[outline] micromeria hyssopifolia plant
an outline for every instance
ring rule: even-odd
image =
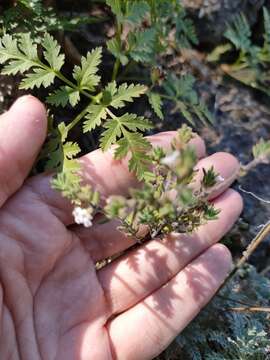
[[[199,190],[193,191],[192,184],[195,172],[194,168],[197,159],[194,149],[188,145],[193,136],[191,129],[184,125],[171,144],[171,150],[167,155],[161,147],[153,148],[147,154],[151,167],[145,176],[145,180],[138,189],[130,189],[130,197],[116,196],[110,196],[106,201],[105,207],[101,206],[98,193],[92,190],[89,186],[74,182],[69,182],[64,173],[60,174],[53,182],[54,187],[62,192],[64,196],[70,199],[75,206],[74,215],[76,222],[91,227],[94,214],[98,212],[104,214],[107,219],[118,219],[120,224],[119,229],[123,231],[128,235],[134,237],[139,241],[156,237],[160,237],[172,232],[184,233],[192,231],[207,221],[217,218],[219,210],[214,208],[208,201],[209,190],[224,180],[212,169],[204,171]]]

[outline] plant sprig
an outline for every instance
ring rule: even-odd
[[[4,35],[0,42],[0,63],[5,64],[1,74],[10,75],[22,74],[23,78],[20,85],[20,89],[32,89],[42,87],[47,88],[53,84],[57,77],[63,84],[47,96],[47,104],[54,106],[66,106],[68,102],[73,107],[77,105],[83,96],[89,99],[89,105],[72,121],[67,125],[61,124],[57,130],[61,133],[61,129],[65,128],[65,137],[61,134],[59,143],[64,153],[63,159],[70,159],[70,155],[65,154],[66,148],[70,148],[71,144],[67,147],[63,145],[69,131],[82,120],[84,133],[90,131],[99,126],[104,127],[100,143],[102,150],[106,150],[113,145],[117,145],[116,156],[119,160],[131,152],[130,170],[135,172],[138,178],[143,178],[146,160],[142,162],[145,151],[150,148],[150,143],[139,133],[152,127],[150,122],[143,117],[128,113],[119,116],[112,111],[124,108],[126,104],[141,96],[147,89],[144,85],[123,83],[118,87],[115,81],[110,82],[105,88],[99,91],[101,77],[98,74],[98,68],[101,62],[102,50],[98,48],[94,49],[81,59],[81,66],[75,66],[72,75],[72,79],[68,79],[62,72],[65,60],[65,56],[61,52],[59,44],[51,35],[45,34],[41,47],[43,56],[38,55],[38,44],[33,41],[29,33],[26,34],[20,34],[18,38],[10,35]],[[72,154],[78,153],[78,144],[74,143]],[[49,161],[52,166],[57,161]],[[61,160],[58,153],[58,162]],[[62,160],[62,169],[65,164]]]

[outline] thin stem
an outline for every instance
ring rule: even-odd
[[[249,258],[256,249],[261,243],[270,233],[270,220],[256,236],[252,241],[243,254],[243,255],[234,267],[230,274],[227,277],[221,286],[220,286],[219,290],[229,281],[244,264]]]
[[[132,60],[128,62],[125,66],[123,70],[120,75],[119,74],[118,80],[120,80],[127,77],[124,76],[136,65],[136,64],[134,60]]]
[[[118,43],[120,48],[121,48],[122,43],[121,40],[122,27],[120,23],[117,23],[116,32],[116,39]],[[115,81],[119,70],[120,65],[120,61],[119,58],[117,58],[114,64],[113,72],[112,77],[112,81]]]
[[[84,118],[88,111],[89,105],[91,105],[92,101],[90,104],[81,111],[81,113],[80,113],[76,116],[72,122],[67,125],[67,130],[69,131],[77,125],[82,118]]]
[[[72,122],[68,124],[67,129],[69,131],[77,125],[80,120],[84,118],[87,113],[89,109],[89,106],[94,103],[99,103],[102,96],[102,92],[95,96],[91,96],[92,101],[76,116]],[[112,115],[114,116],[113,113]]]
[[[106,112],[114,119],[116,119],[117,118],[107,107]]]
[[[249,162],[249,163],[245,165],[241,164],[242,175],[241,173],[240,176],[245,176],[251,169],[255,167],[259,164],[260,164],[260,159],[253,159],[253,160]]]
[[[120,60],[117,58],[114,64],[113,72],[112,77],[112,81],[115,81],[119,70],[120,64]]]
[[[270,307],[235,307],[231,308],[227,308],[226,310],[228,311],[243,312],[269,312],[270,314]]]
[[[63,82],[73,89],[80,92],[82,94],[88,98],[92,99],[96,99],[94,98],[97,97],[90,94],[86,91],[82,89],[81,89],[75,84],[64,76],[60,71],[57,71],[53,70],[53,72],[55,75],[57,77]],[[52,71],[52,68],[43,63],[39,60],[40,61],[36,61],[32,62],[36,65],[37,65],[47,71]],[[18,58],[20,58],[19,56]],[[22,59],[24,59],[23,57]]]
[[[175,97],[163,94],[159,94],[161,97],[169,100],[175,100]]]
[[[254,198],[264,203],[269,204],[270,204],[270,200],[262,199],[264,198],[260,197],[252,192],[250,191],[248,191],[242,188],[240,184],[239,188],[240,192],[241,190],[242,192],[252,196]]]

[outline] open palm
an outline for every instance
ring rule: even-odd
[[[205,158],[203,141],[197,138],[193,141],[199,158],[204,158],[198,164],[199,169],[213,165],[225,180],[212,195],[213,201],[221,211],[219,219],[201,227],[193,236],[173,234],[162,241],[154,240],[135,248],[96,272],[95,263],[129,248],[135,241],[118,232],[115,222],[100,225],[96,222],[90,230],[73,224],[71,205],[50,189],[49,175],[40,175],[24,182],[46,135],[46,115],[42,104],[34,98],[27,96],[18,100],[9,111],[1,116],[0,121],[0,320],[0,360],[12,359],[29,360],[49,360],[150,359],[159,354],[194,317],[213,295],[227,274],[231,263],[230,254],[224,246],[214,244],[231,228],[241,211],[242,203],[238,194],[228,188],[237,174],[238,164],[235,158],[223,152]],[[105,154],[95,151],[82,158],[85,179],[94,185],[104,197],[113,193],[122,194],[135,184],[135,179],[127,170],[126,162],[114,161],[111,152]],[[167,147],[174,133],[162,133],[151,138],[151,142]]]

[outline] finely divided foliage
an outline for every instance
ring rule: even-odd
[[[107,0],[106,2],[115,16],[116,22],[116,33],[114,37],[107,42],[107,48],[116,59],[116,73],[119,66],[129,66],[135,63],[139,63],[147,68],[155,66],[158,67],[161,59],[171,46],[174,52],[176,48],[180,53],[183,48],[187,48],[198,42],[195,28],[192,21],[188,18],[185,10],[179,1],[164,0],[160,1],[144,0],[146,1],[135,1]],[[213,117],[209,112],[206,106],[198,97],[194,89],[195,85],[195,79],[192,75],[188,75],[178,78],[169,74],[167,78],[166,82],[160,82],[158,78],[152,81],[147,94],[150,105],[157,116],[163,121],[164,116],[162,111],[163,103],[162,99],[166,99],[171,102],[175,103],[175,107],[185,118],[190,123],[194,125],[193,116],[197,117],[201,122],[213,122]],[[175,29],[173,41],[171,30],[174,26]],[[168,94],[167,91],[170,86],[172,91]]]
[[[247,85],[258,89],[270,96],[269,86],[268,82],[269,78],[270,48],[270,16],[269,11],[266,7],[263,8],[264,30],[264,34],[260,42],[256,45],[252,40],[252,30],[246,17],[242,14],[236,16],[231,26],[230,25],[224,35],[231,43],[217,47],[209,57],[208,56],[209,61],[218,61],[221,55],[235,48],[239,54],[236,60],[233,64],[226,64],[223,68],[226,73]]]
[[[31,39],[30,34],[21,34],[19,38],[8,35],[3,36],[0,43],[0,63],[5,65],[2,73],[9,75],[23,74],[23,78],[20,85],[21,89],[31,89],[42,86],[46,88],[53,84],[56,77],[64,83],[46,98],[49,105],[60,106],[66,106],[68,102],[74,107],[83,95],[91,100],[80,117],[85,119],[83,125],[84,132],[90,131],[99,126],[103,126],[105,130],[101,138],[101,148],[106,151],[111,145],[117,144],[117,157],[120,158],[126,155],[129,150],[131,154],[130,168],[134,170],[139,178],[143,178],[143,169],[139,162],[144,152],[150,148],[149,142],[140,135],[139,131],[143,131],[151,128],[150,122],[142,117],[127,113],[121,116],[115,115],[111,110],[121,108],[146,92],[147,88],[143,86],[123,83],[119,87],[114,80],[97,94],[97,87],[100,83],[100,77],[98,71],[102,55],[102,48],[94,49],[81,59],[81,66],[74,66],[73,80],[67,79],[61,72],[65,59],[56,40],[50,34],[45,34],[42,44],[43,56],[39,58],[37,50],[37,44]],[[69,168],[64,165],[63,158],[67,164],[78,152],[78,145],[69,143],[61,147],[64,154],[62,158],[62,168]],[[58,153],[58,161],[49,160],[46,167],[58,165],[61,158]],[[75,121],[67,125],[67,132],[77,123],[78,119],[74,119]],[[73,151],[69,152],[72,146]],[[66,140],[62,138],[62,142]]]

